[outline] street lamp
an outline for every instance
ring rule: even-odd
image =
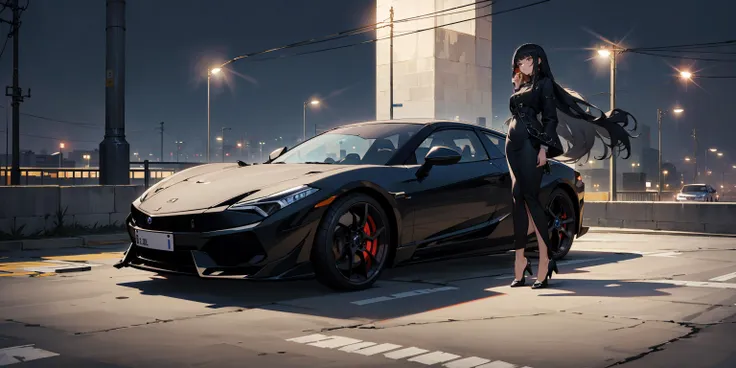
[[[662,179],[661,175],[662,171],[662,118],[664,114],[668,110],[657,109],[658,135],[658,172],[661,174],[658,174],[658,181],[660,184],[658,188],[658,192],[659,200],[661,200],[662,188]],[[672,112],[678,115],[684,112],[684,109],[680,107],[673,108]]]
[[[86,167],[89,168],[90,166],[90,162],[91,156],[88,154],[84,154],[83,157],[87,162]]]
[[[261,141],[259,141],[259,146],[260,160],[263,161],[263,145],[265,145],[265,142]]]
[[[304,102],[303,107],[303,141],[306,141],[306,115],[307,105],[309,104],[313,106],[316,106],[320,104],[320,100],[313,99],[312,100],[308,102],[306,101]]]
[[[687,71],[680,71],[680,78],[684,80],[691,80],[693,75],[692,74],[691,72]]]
[[[616,54],[622,52],[622,49],[612,48],[602,48],[597,51],[599,57],[605,59],[609,59],[610,63],[610,108],[612,112],[615,108],[616,94],[616,74],[617,68],[616,61],[617,63]],[[616,201],[616,155],[612,152],[610,159],[609,196],[610,201]]]
[[[63,167],[63,151],[62,151],[65,147],[65,143],[61,142],[59,145],[60,148],[59,153],[59,166],[60,168]]]
[[[215,75],[220,73],[222,69],[219,67],[209,68],[207,75],[207,151],[206,158],[208,164],[210,161],[210,142],[211,138],[210,133],[210,83],[211,77],[214,73]]]

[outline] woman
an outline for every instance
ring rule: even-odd
[[[550,170],[546,159],[564,156],[564,162],[576,162],[585,155],[589,155],[596,138],[604,143],[605,153],[599,159],[608,158],[608,148],[618,149],[618,154],[625,150],[628,158],[630,151],[629,133],[625,128],[628,124],[629,113],[618,109],[605,113],[585,101],[574,92],[561,87],[555,82],[544,50],[539,45],[525,44],[517,49],[512,60],[514,92],[510,100],[511,119],[507,122],[509,126],[506,143],[506,155],[511,174],[513,203],[512,212],[515,235],[515,278],[510,287],[525,286],[525,272],[532,274],[531,263],[524,255],[529,228],[533,228],[539,244],[539,260],[537,281],[532,285],[533,289],[547,287],[553,272],[559,272],[555,260],[550,260],[547,247],[548,235],[545,209],[538,200],[543,172]],[[567,141],[567,150],[563,149],[560,136]],[[601,114],[597,116],[590,113],[591,108]]]

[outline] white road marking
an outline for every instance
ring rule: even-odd
[[[647,256],[663,257],[667,257],[671,258],[683,254],[679,252],[671,251],[673,252],[667,252],[648,254]]]
[[[441,363],[460,358],[460,356],[453,354],[443,352],[439,351],[434,352],[422,355],[409,359],[408,361],[421,363],[427,365],[431,365]]]
[[[288,339],[285,341],[289,341],[299,343],[307,343],[314,342],[322,340],[328,339],[331,337],[326,335],[318,334],[311,334],[313,335],[309,335],[295,338]]]
[[[351,302],[351,304],[360,305],[360,306],[370,304],[404,298],[423,295],[439,292],[454,290],[458,289],[457,287],[445,286],[446,287],[441,287],[426,289],[418,289],[400,293],[389,295],[391,296],[384,296],[362,300]]]
[[[476,367],[474,368],[517,368],[518,366],[514,364],[499,360],[496,360],[496,361]]]
[[[452,361],[444,364],[443,367],[450,368],[472,368],[489,362],[491,360],[478,357],[473,356],[473,357],[464,358],[459,360]]]
[[[439,351],[432,351],[416,347],[403,347],[398,344],[369,342],[343,336],[316,334],[302,336],[285,340],[317,347],[333,349],[337,347],[341,351],[369,356],[381,354],[390,359],[397,360],[410,358],[406,361],[429,365],[444,363],[442,367],[449,368],[515,368],[519,366],[500,360],[493,361],[475,356],[464,358],[455,354]],[[532,368],[525,365],[523,368]]]
[[[394,351],[384,354],[387,358],[394,359],[401,359],[410,357],[414,356],[428,352],[428,350],[413,347],[403,349]]]
[[[34,347],[34,345],[25,345],[23,346],[19,346],[0,349],[0,366],[4,366],[19,363],[35,360],[57,356],[61,355],[59,354]]]
[[[736,278],[736,272],[735,272],[716,277],[710,279],[710,281],[714,281],[721,282],[727,281],[731,279]]]
[[[736,283],[709,282],[694,281],[676,280],[642,280],[639,282],[659,283],[675,285],[679,286],[696,287],[710,288],[725,289],[736,289]]]
[[[357,350],[372,346],[377,344],[378,343],[370,342],[362,342],[358,343],[346,346],[339,349],[341,351],[349,352],[353,352]]]
[[[382,344],[358,350],[353,352],[359,354],[367,356],[383,353],[403,347],[399,345],[385,343]]]
[[[323,348],[327,348],[332,349],[349,345],[357,343],[362,342],[362,340],[345,337],[338,336],[334,336],[329,339],[310,343],[306,344],[308,345]]]

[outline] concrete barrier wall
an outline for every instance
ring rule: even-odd
[[[736,234],[736,203],[723,203],[719,202],[707,203],[651,202],[599,202],[594,201],[585,203],[583,218],[583,226],[592,226],[657,230],[696,232],[726,234]]]
[[[0,232],[8,234],[17,233],[27,236],[37,234],[48,233],[59,227],[60,223],[65,227],[76,227],[93,228],[122,226],[130,210],[130,204],[145,191],[144,186],[131,185],[113,186],[89,185],[91,186],[0,186]]]

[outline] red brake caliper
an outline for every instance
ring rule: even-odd
[[[567,216],[565,212],[563,212],[561,216],[561,220],[563,220],[567,218]],[[567,224],[564,224],[562,225],[563,229],[567,230]],[[561,241],[565,233],[560,233],[560,239]]]
[[[366,241],[366,251],[363,252],[364,260],[365,258],[367,268],[370,268],[371,264],[371,260],[368,254],[369,251],[374,257],[377,252],[377,244],[376,246],[377,239],[373,241],[369,240]],[[369,215],[363,229],[366,235],[370,236],[374,233],[375,225],[374,220]]]

